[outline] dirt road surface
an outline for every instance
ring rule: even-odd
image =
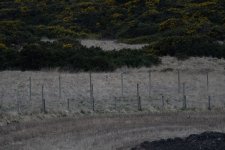
[[[31,122],[10,124],[10,125],[0,127],[0,150],[126,150],[144,141],[151,141],[164,138],[183,137],[193,134],[200,133],[207,131],[214,131],[225,132],[225,112],[180,112],[178,113],[165,113],[129,115],[112,115],[92,116],[69,118],[53,119],[42,121],[35,121]]]

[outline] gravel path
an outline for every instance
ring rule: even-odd
[[[77,150],[126,150],[144,141],[151,141],[161,139],[177,137],[184,137],[192,134],[201,133],[207,131],[214,131],[225,132],[225,117],[224,112],[204,112],[200,113],[194,112],[181,112],[179,113],[144,114],[134,115],[99,116],[88,117],[66,118],[57,120],[53,120],[16,124],[0,127],[0,149],[3,150]]]

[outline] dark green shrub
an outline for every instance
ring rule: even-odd
[[[217,42],[210,38],[205,36],[186,36],[184,37],[173,37],[165,38],[161,40],[152,46],[151,48],[153,48],[156,55],[160,55],[183,56],[208,56],[217,57],[222,58],[220,57],[225,57],[225,46],[223,45],[219,45]]]

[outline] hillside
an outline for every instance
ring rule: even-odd
[[[51,0],[47,1],[29,0],[0,0],[0,53],[2,58],[0,60],[1,64],[6,63],[4,66],[0,66],[1,69],[14,68],[35,69],[39,69],[43,67],[66,67],[62,64],[70,64],[70,68],[81,70],[83,66],[76,67],[74,64],[68,61],[61,64],[55,64],[55,58],[61,57],[64,49],[84,49],[75,39],[80,38],[118,39],[130,43],[148,43],[151,45],[142,51],[139,58],[144,59],[142,56],[150,56],[152,57],[164,55],[169,55],[181,57],[192,56],[202,56],[225,57],[225,47],[224,43],[225,37],[225,0],[131,0]],[[42,58],[43,53],[39,54],[41,49],[48,53],[55,55],[50,58],[43,58],[45,61],[37,59],[38,66],[26,66],[29,60],[25,60],[23,53],[27,53],[26,49],[38,50],[35,55]],[[101,57],[100,65],[103,61],[108,71],[127,64],[115,65],[113,56],[112,61],[107,64],[115,66],[108,69],[106,62],[107,58],[97,55],[96,56]],[[50,43],[46,47],[46,43],[40,41],[44,37],[58,39],[57,42]],[[137,65],[130,65],[135,67],[144,65],[149,66],[145,62]],[[29,52],[29,57],[33,56],[35,52]],[[55,49],[61,49],[58,56]],[[46,66],[46,60],[51,62]],[[83,70],[90,70],[90,66]],[[52,62],[50,59],[54,59],[54,65]],[[21,53],[23,57],[18,57]],[[19,61],[15,62],[15,57]],[[69,57],[65,56],[63,60]],[[135,59],[138,63],[139,59]],[[83,53],[81,55],[85,57]]]

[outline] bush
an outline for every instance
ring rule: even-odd
[[[159,41],[150,47],[150,49],[154,49],[153,50],[156,55],[160,55],[183,56],[209,56],[221,58],[221,57],[225,58],[225,47],[224,45],[220,45],[214,41],[210,38],[205,36],[186,36],[184,37],[177,36],[173,37],[165,38]]]
[[[3,49],[4,48],[0,48],[0,70],[11,69],[16,69],[14,68],[18,67],[19,63],[18,65],[18,52],[15,50],[7,48]]]
[[[45,62],[47,59],[46,51],[40,46],[42,45],[36,44],[28,44],[30,45],[26,45],[20,53],[19,57],[20,61],[20,66],[22,70],[39,70],[44,67],[46,66]]]
[[[42,42],[36,43],[27,44],[21,51],[17,51],[12,49],[0,49],[0,70],[10,69],[31,70],[39,70],[43,68],[59,68],[63,70],[76,71],[112,71],[116,69],[124,66],[133,67],[150,66],[159,62],[158,58],[152,55],[148,57],[148,53],[142,50],[132,50],[110,51],[104,51],[99,48],[91,47],[93,48],[86,48],[80,45],[75,41],[72,43],[73,47],[69,46],[65,47],[64,40],[61,40],[61,42],[47,43]]]

